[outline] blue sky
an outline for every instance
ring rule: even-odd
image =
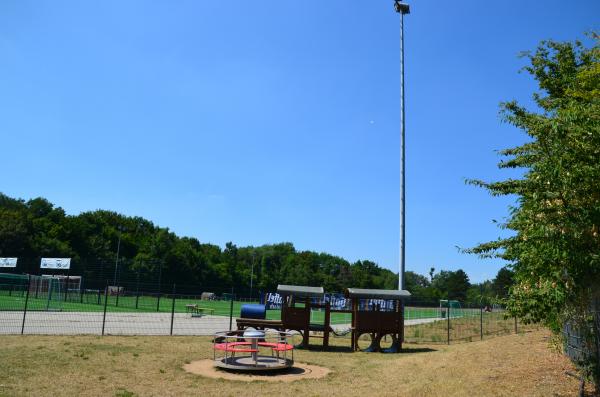
[[[259,245],[290,240],[300,250],[324,251],[352,260],[369,259],[397,271],[399,254],[399,19],[390,0],[216,1],[47,1],[5,0],[0,3],[0,147],[2,151],[1,192],[18,198],[46,197],[72,214],[100,208],[145,217],[180,234],[217,244]],[[512,174],[495,169],[498,158],[494,151],[523,142],[524,135],[499,121],[498,103],[513,98],[528,104],[535,86],[528,76],[517,72],[525,64],[516,54],[534,48],[541,39],[571,40],[598,26],[600,2],[594,0],[495,2],[476,0],[456,2],[415,0],[406,21],[407,181],[407,269],[426,274],[432,265],[437,269],[465,269],[473,282],[493,277],[503,263],[460,254],[455,246],[466,247],[501,236],[492,219],[503,219],[510,199],[491,198],[486,192],[464,184],[464,178],[500,179]]]

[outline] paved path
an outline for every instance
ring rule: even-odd
[[[70,335],[89,334],[98,335],[102,334],[103,312],[64,312],[28,311],[25,319],[24,334],[63,335]],[[135,313],[107,312],[104,330],[105,335],[171,335],[171,313]],[[216,332],[229,329],[229,317],[208,315],[200,317],[193,317],[189,314],[181,313],[174,313],[172,335],[212,335]],[[23,323],[23,311],[0,311],[0,334],[20,334]],[[405,320],[405,326],[434,322],[440,319],[425,319]],[[348,329],[350,324],[332,325],[336,331],[340,332]],[[234,318],[231,326],[235,329],[236,325]]]

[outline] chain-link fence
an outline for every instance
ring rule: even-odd
[[[70,334],[121,335],[210,335],[236,326],[235,319],[240,316],[242,304],[250,302],[259,303],[251,298],[238,295],[236,289],[219,286],[185,286],[185,291],[197,291],[196,294],[180,293],[177,285],[172,284],[168,293],[164,284],[158,289],[156,284],[142,283],[138,277],[131,281],[114,283],[114,279],[101,283],[97,280],[86,280],[80,276],[60,275],[26,275],[13,273],[0,275],[0,334],[33,334],[66,335]],[[523,327],[516,319],[507,317],[502,307],[473,307],[457,301],[408,301],[404,307],[405,323],[405,341],[409,343],[453,343],[477,340],[494,335],[517,332]],[[340,307],[340,311],[331,310],[330,325],[338,331],[350,329],[352,316],[347,307]],[[311,312],[311,323],[323,323],[326,314],[321,310],[316,309]],[[280,310],[267,310],[267,319],[278,320],[281,315]]]
[[[589,307],[588,318],[584,323],[585,325],[580,324],[576,325],[571,322],[566,322],[563,327],[563,331],[564,349],[567,356],[576,364],[581,368],[586,375],[593,379],[596,385],[596,391],[600,393],[600,297],[596,296],[591,302]]]
[[[503,334],[517,333],[521,330],[529,329],[531,325],[526,327],[514,317],[509,317],[503,307],[497,305],[491,306],[470,305],[457,301],[447,301],[441,300],[438,307],[435,307],[436,302],[408,302],[405,308],[405,341],[409,343],[449,343],[469,342]]]

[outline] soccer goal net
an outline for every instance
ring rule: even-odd
[[[66,286],[64,281],[59,277],[46,275],[38,276],[32,275],[29,284],[29,297],[31,300],[31,309],[35,310],[58,311],[62,310],[65,297]]]
[[[461,304],[458,300],[440,300],[439,313],[439,318],[446,318],[449,314],[450,318],[463,317],[463,310]]]

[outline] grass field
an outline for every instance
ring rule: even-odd
[[[510,335],[477,342],[453,345],[406,345],[403,354],[352,353],[345,347],[348,341],[334,338],[332,342],[341,346],[326,352],[315,350],[297,350],[295,356],[296,361],[327,367],[332,371],[327,377],[319,380],[303,380],[291,383],[251,382],[229,381],[205,378],[184,372],[181,366],[191,361],[212,358],[212,347],[209,337],[185,337],[3,336],[0,365],[0,396],[199,396],[275,396],[279,395],[326,396],[487,396],[577,396],[579,381],[568,373],[576,373],[568,358],[549,349],[549,332],[541,330],[517,335]]]
[[[95,294],[84,294],[82,298],[78,294],[69,296],[67,301],[61,302],[54,300],[49,300],[45,297],[36,298],[33,294],[29,296],[28,310],[42,310],[51,309],[69,312],[100,312],[104,310],[104,296]],[[172,312],[173,299],[163,297],[159,300],[156,296],[109,296],[106,303],[108,312]],[[186,304],[196,304],[200,307],[214,310],[215,315],[229,316],[231,301],[216,300],[212,301],[203,301],[193,298],[177,297],[175,301],[175,313],[183,313],[187,311]],[[6,290],[0,290],[0,310],[23,310],[25,306],[25,296],[21,293],[10,293]],[[413,319],[434,318],[439,317],[439,310],[435,308],[426,308],[406,307],[405,314],[407,320]],[[350,324],[350,314],[332,312],[331,319],[331,324]],[[312,322],[322,324],[324,320],[324,311],[312,311]],[[247,302],[234,301],[232,314],[236,317],[240,315],[241,306]],[[268,310],[267,319],[280,319],[280,310]]]

